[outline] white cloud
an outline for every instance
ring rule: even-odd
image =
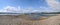
[[[16,9],[16,7],[8,6],[0,10],[0,12],[13,12],[22,13],[26,13],[35,12],[39,12],[39,10],[36,10],[32,8],[24,9],[20,8],[20,7],[19,5]]]
[[[20,12],[20,9],[16,8],[17,7],[8,6],[0,10],[0,12]]]
[[[36,12],[40,12],[40,10],[37,10],[33,8],[29,7],[28,9],[24,9],[23,12],[29,13],[33,12],[31,13]]]
[[[16,7],[8,6],[0,10],[0,12],[11,12],[22,13],[28,13],[39,12],[52,12],[54,10],[50,10],[46,7],[40,7],[40,9],[37,9],[39,10],[29,7],[28,9],[24,9],[20,8],[20,7],[19,5],[16,9]]]
[[[57,1],[59,0],[46,0],[47,4],[54,10],[56,11],[60,11],[60,2]]]
[[[52,8],[44,7],[41,6],[40,9],[41,12],[51,12],[54,11],[50,9]]]

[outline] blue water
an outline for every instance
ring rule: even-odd
[[[35,15],[30,14],[29,17],[29,18],[33,20],[37,20],[41,18],[39,17],[45,17],[56,16],[56,14],[33,14]]]
[[[1,15],[21,15],[19,14],[0,14]]]
[[[47,17],[52,16],[56,16],[56,14],[28,14],[29,16],[28,17],[33,20],[39,20],[41,16],[42,17]],[[21,14],[0,14],[1,15],[23,15]]]

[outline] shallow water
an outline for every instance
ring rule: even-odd
[[[34,20],[38,20],[42,17],[47,17],[56,16],[56,14],[32,14],[34,15],[30,14],[29,17],[30,19]]]
[[[38,20],[42,17],[47,17],[56,16],[56,14],[28,14],[28,18],[29,18],[33,20]],[[0,14],[1,15],[22,15],[20,14]]]

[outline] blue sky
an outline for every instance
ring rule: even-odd
[[[47,6],[46,2],[44,1],[46,0],[0,0],[0,8],[2,8],[6,6],[15,6],[13,7],[21,6],[22,8],[31,7],[35,8],[36,9],[40,8],[40,6]]]
[[[33,8],[33,9],[43,11],[43,10],[47,11],[48,11],[52,10],[52,6],[51,8],[48,2],[48,0],[0,0],[0,9],[4,9],[5,7],[9,6],[17,8],[19,5],[21,9],[24,9]],[[55,0],[51,0],[53,1]],[[57,0],[57,2],[58,2],[58,1]],[[40,7],[41,7],[41,8],[40,9]],[[42,10],[41,10],[41,9],[42,9]]]

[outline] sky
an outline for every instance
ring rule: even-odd
[[[0,12],[15,12],[20,13],[24,13],[37,12],[55,12],[60,11],[60,0],[0,0]]]

